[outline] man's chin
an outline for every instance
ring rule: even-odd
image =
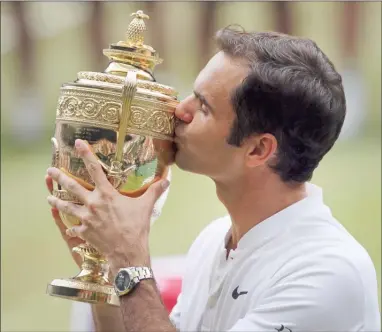
[[[187,166],[188,163],[184,160],[184,157],[182,157],[180,152],[178,151],[175,152],[174,164],[179,168],[182,170],[186,171],[190,171],[189,170]]]
[[[196,174],[203,174],[195,170],[195,166],[194,168],[191,162],[191,165],[188,161],[189,159],[184,157],[184,154],[182,157],[181,155],[178,151],[175,155],[175,166],[176,164],[178,168],[184,171],[189,172]]]
[[[176,151],[175,154],[174,159],[174,163],[178,168],[183,169],[182,164],[181,158],[179,156],[179,151]]]

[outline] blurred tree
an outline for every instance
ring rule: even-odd
[[[206,2],[200,2],[201,10],[200,21],[200,25],[198,30],[199,34],[199,54],[197,58],[198,64],[198,68],[203,68],[207,63],[211,56],[211,50],[212,40],[216,32],[216,14],[218,3],[215,1],[210,1]]]
[[[163,4],[159,2],[152,1],[141,2],[140,6],[145,14],[146,14],[150,17],[149,28],[147,32],[147,43],[150,45],[155,45],[155,49],[159,54],[160,58],[165,59],[167,58],[166,54],[167,49],[165,43],[164,22],[166,19],[165,13],[163,10]],[[154,71],[168,71],[168,64],[166,60]]]
[[[342,45],[343,53],[344,58],[356,58],[358,54],[357,53],[357,44],[358,36],[357,36],[360,20],[360,13],[361,7],[359,3],[355,2],[343,2],[343,9],[342,26],[341,33],[343,37],[343,47]]]
[[[32,144],[41,137],[43,126],[43,110],[40,92],[36,86],[37,82],[35,68],[36,55],[35,42],[32,37],[31,32],[27,23],[27,17],[28,3],[15,1],[11,4],[16,25],[18,42],[16,53],[16,57],[19,63],[19,73],[20,81],[17,82],[19,94],[17,100],[13,103],[13,107],[11,115],[12,138],[13,144],[25,146]]]
[[[33,64],[35,60],[34,43],[33,39],[31,38],[31,34],[28,30],[26,15],[26,4],[22,2],[16,1],[11,3],[12,8],[13,6],[13,11],[16,22],[17,34],[19,42],[18,45],[18,56],[20,59],[20,66],[23,73],[23,77],[26,81],[30,82],[34,82],[34,77]]]
[[[360,22],[360,13],[361,7],[359,3],[355,2],[344,2],[342,5],[343,10],[340,22],[341,57],[344,61],[341,71],[345,93],[347,101],[347,113],[341,134],[339,139],[347,139],[355,137],[361,134],[366,117],[365,86],[361,70],[357,61],[358,57],[358,34]]]
[[[93,67],[95,71],[103,71],[105,68],[105,63],[107,60],[102,51],[105,47],[105,26],[103,16],[104,9],[104,5],[102,1],[90,1],[91,13],[89,22],[88,27],[88,32],[90,39],[90,43],[91,59],[94,63]]]
[[[293,33],[292,14],[292,10],[291,3],[284,1],[278,1],[276,2],[272,2],[273,7],[274,11],[276,25],[275,30],[283,33],[292,35]]]

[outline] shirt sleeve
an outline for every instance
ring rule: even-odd
[[[94,332],[95,330],[92,312],[91,305],[88,303],[73,301],[71,308],[70,327],[70,331],[75,332]]]
[[[169,317],[172,323],[175,327],[177,331],[180,331],[181,310],[180,308],[181,306],[181,302],[182,294],[180,293],[177,298],[177,302],[175,306],[173,308],[171,312]]]
[[[349,262],[328,258],[324,264],[313,262],[301,264],[285,271],[264,293],[259,303],[254,304],[254,308],[235,324],[229,331],[280,331],[284,332],[311,331],[326,331],[330,332],[359,331],[363,330],[364,302],[364,294],[362,282],[358,272]]]

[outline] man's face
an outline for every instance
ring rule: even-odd
[[[215,180],[221,180],[233,176],[243,168],[243,153],[242,149],[228,144],[227,142],[235,116],[231,101],[232,93],[248,74],[248,68],[240,60],[232,58],[219,51],[209,62],[196,79],[194,86],[194,93],[181,102],[178,106],[175,115],[181,119],[187,113],[190,121],[181,122],[175,129],[175,140],[177,147],[175,162],[182,169],[193,172],[206,175]]]

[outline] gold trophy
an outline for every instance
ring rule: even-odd
[[[78,155],[74,147],[75,140],[79,138],[87,141],[109,180],[120,193],[132,197],[137,197],[143,194],[152,183],[169,176],[169,166],[174,160],[173,138],[175,123],[175,109],[178,103],[177,93],[173,88],[155,82],[153,71],[154,67],[162,62],[157,53],[152,47],[144,44],[143,33],[146,29],[144,19],[150,18],[141,11],[137,11],[126,32],[126,40],[113,44],[102,52],[111,60],[105,72],[78,72],[76,81],[62,84],[57,108],[55,134],[52,139],[53,149],[52,165],[60,169],[86,188],[92,190],[95,186],[82,160]],[[83,261],[80,273],[73,278],[55,279],[48,285],[47,292],[51,295],[78,301],[93,303],[107,303],[113,305],[120,305],[109,277],[109,266],[102,254],[88,244],[83,244],[72,249],[81,256]],[[55,184],[54,195],[61,199],[81,204],[72,194]],[[78,218],[59,212],[64,224],[69,228],[81,223]]]

